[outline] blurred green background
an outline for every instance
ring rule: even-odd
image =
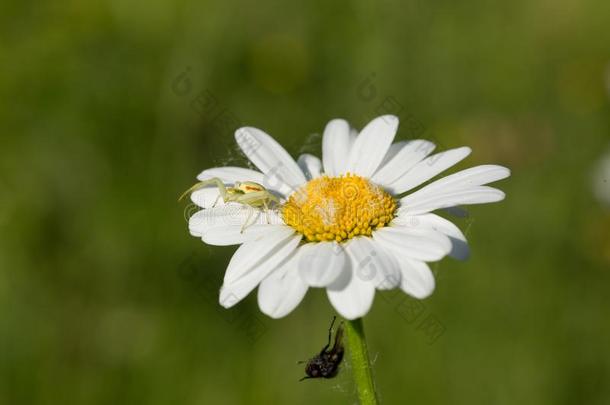
[[[469,145],[474,151],[461,167],[494,162],[511,167],[514,176],[498,185],[509,195],[503,203],[468,208],[468,217],[457,221],[472,243],[472,258],[463,263],[447,259],[434,266],[438,282],[436,294],[421,303],[388,293],[380,294],[365,321],[380,395],[384,404],[610,404],[610,204],[595,198],[592,185],[597,162],[610,147],[610,1],[572,0],[433,2],[310,2],[305,5],[282,2],[129,0],[40,2],[3,1],[0,23],[0,404],[344,404],[356,402],[348,362],[337,380],[297,382],[304,368],[294,363],[320,350],[333,312],[322,290],[310,291],[299,308],[283,320],[272,320],[258,312],[255,293],[232,310],[219,309],[216,293],[233,248],[208,247],[188,234],[183,205],[175,200],[201,170],[215,165],[246,165],[231,136],[238,125],[258,126],[278,138],[294,156],[304,151],[320,153],[320,133],[329,119],[342,116],[359,128],[376,115],[392,111],[401,116],[400,138],[421,137],[436,141],[440,149]],[[610,186],[602,174],[597,189]]]

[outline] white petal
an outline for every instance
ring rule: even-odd
[[[510,176],[510,170],[504,167],[497,165],[482,165],[463,170],[435,181],[414,193],[420,196],[439,192],[446,193],[450,191],[470,189],[476,186],[480,186],[506,178]]]
[[[431,228],[448,236],[452,244],[452,249],[449,255],[459,260],[466,260],[469,256],[469,249],[466,238],[460,229],[456,225],[444,218],[434,214],[424,214],[415,216],[405,215],[400,215],[392,221],[394,223],[415,228]]]
[[[370,281],[365,281],[361,278],[354,275],[350,268],[350,271],[344,271],[339,278],[334,283],[327,287],[327,295],[332,305],[339,314],[346,319],[352,320],[364,316],[371,308],[375,293],[375,285]]]
[[[375,287],[370,283],[362,282],[356,278],[341,290],[334,290],[327,287],[327,295],[331,303],[337,312],[344,318],[350,320],[356,319],[365,316],[371,308],[375,293]]]
[[[349,136],[350,140],[349,147],[350,145],[350,150],[353,145],[359,133],[356,128],[350,128]],[[347,156],[348,158],[350,157],[348,156]]]
[[[218,167],[216,168],[206,169],[197,176],[197,179],[201,181],[217,177],[226,184],[233,184],[237,181],[250,181],[262,184],[264,178],[263,173],[246,168],[236,167]]]
[[[416,215],[433,211],[437,209],[446,208],[464,204],[478,204],[496,202],[505,199],[505,193],[500,190],[491,187],[483,186],[479,186],[468,189],[451,191],[445,193],[441,191],[428,193],[421,195],[417,192],[400,199],[401,208],[399,210],[400,214]]]
[[[325,128],[323,136],[322,147],[322,155],[325,175],[336,176],[345,172],[349,156],[350,144],[350,130],[349,125],[345,120],[339,119],[334,119],[329,122]]]
[[[239,244],[255,239],[269,231],[273,227],[278,226],[285,227],[283,220],[276,211],[268,211],[266,214],[260,210],[247,206],[235,203],[230,203],[225,206],[200,210],[189,218],[189,230],[193,236],[201,237],[204,242],[208,244],[221,246]]]
[[[351,240],[345,245],[351,264],[351,269],[342,273],[340,277],[327,288],[327,296],[334,307],[345,319],[354,319],[364,316],[370,309],[374,298],[375,288],[384,289],[392,288],[399,284],[401,278],[400,266],[396,257],[374,241],[367,237],[359,237]]]
[[[325,287],[333,282],[345,271],[349,271],[349,259],[342,245],[335,242],[321,242],[317,243],[308,243],[300,247],[298,266],[300,276],[305,283],[313,287]]]
[[[441,259],[451,251],[452,247],[450,240],[446,235],[431,229],[415,228],[397,225],[382,228],[373,232],[373,239],[398,256],[424,261],[437,261]]]
[[[271,189],[276,189],[280,188],[280,183],[284,183],[294,189],[307,182],[302,171],[294,160],[282,146],[270,136],[261,130],[253,127],[244,127],[237,130],[235,134],[236,141],[249,160],[265,174],[264,186]]]
[[[471,153],[471,149],[467,147],[462,147],[438,153],[427,158],[417,164],[403,176],[399,179],[388,185],[386,185],[386,189],[393,194],[401,194],[424,183],[450,167],[452,167]]]
[[[278,260],[278,252],[282,251],[287,246],[294,244],[294,238],[301,235],[296,235],[293,228],[286,226],[275,226],[262,238],[244,243],[233,255],[226,271],[224,279],[225,283],[230,283],[238,280],[245,275],[260,268],[262,263],[265,263],[268,267],[270,259]],[[281,258],[282,260],[288,255],[286,254]],[[291,253],[293,249],[286,253]]]
[[[262,312],[271,317],[277,319],[285,316],[298,306],[306,294],[308,287],[302,280],[298,273],[297,265],[298,255],[298,249],[290,256],[275,270],[270,274],[260,283],[258,291],[258,304]]]
[[[390,254],[385,248],[368,237],[357,237],[352,239],[346,244],[346,248],[349,253],[352,260],[351,267],[354,275],[364,281],[369,281],[373,283],[376,288],[382,290],[395,288],[399,284],[400,280],[399,265],[394,255]]]
[[[271,231],[271,227],[279,226],[281,225],[252,225],[244,229],[243,234],[241,231],[241,226],[223,227],[218,227],[211,230],[201,236],[203,242],[209,245],[222,246],[226,246],[240,244],[261,238]]]
[[[399,141],[394,143],[393,143],[388,150],[378,170],[379,171],[380,170],[399,153],[409,142],[410,141]]]
[[[217,187],[206,187],[192,192],[190,197],[192,202],[198,206],[204,208],[221,207],[226,205],[221,196]]]
[[[433,151],[435,147],[434,143],[424,140],[414,140],[412,141],[404,141],[393,144],[388,152],[386,156],[387,162],[381,166],[373,176],[372,181],[383,186],[390,185],[406,174],[412,168],[421,161]]]
[[[408,259],[400,259],[401,273],[401,281],[400,288],[406,293],[416,298],[421,299],[428,297],[435,290],[435,281],[434,276],[429,267],[425,262]]]
[[[392,143],[398,127],[398,118],[392,115],[385,115],[374,119],[362,130],[356,139],[351,149],[347,167],[347,171],[365,177],[371,177],[379,167]]]
[[[297,163],[302,170],[308,180],[321,176],[322,164],[319,158],[310,154],[303,154],[298,158]]]
[[[247,242],[241,245],[233,256],[226,271],[223,285],[220,292],[219,302],[223,307],[228,308],[234,305],[246,296],[265,278],[296,250],[302,235],[294,235],[294,231],[288,227],[283,227],[289,229],[275,229],[263,238]]]

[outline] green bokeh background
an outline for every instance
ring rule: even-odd
[[[342,116],[360,128],[371,118],[394,107],[401,117],[400,138],[421,137],[434,140],[441,149],[470,145],[474,151],[461,167],[485,163],[504,164],[514,171],[500,186],[509,196],[501,203],[468,208],[469,217],[456,220],[471,241],[472,257],[466,263],[447,259],[433,266],[438,280],[436,293],[421,303],[388,293],[380,294],[365,321],[380,396],[384,404],[610,404],[610,210],[592,196],[591,177],[597,160],[610,145],[609,83],[610,72],[610,2],[602,0],[425,2],[324,2],[168,1],[29,2],[4,0],[0,28],[0,404],[344,404],[356,402],[348,362],[335,380],[297,382],[304,370],[294,363],[320,350],[333,312],[322,290],[313,290],[293,313],[281,320],[271,320],[258,311],[254,294],[231,310],[219,309],[216,292],[233,248],[210,247],[188,234],[183,209],[175,199],[205,167],[246,164],[235,148],[232,133],[239,124],[261,127],[279,139],[294,156],[304,151],[320,153],[320,133],[328,119]],[[423,324],[432,318],[445,332],[434,340]]]

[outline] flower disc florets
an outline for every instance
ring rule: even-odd
[[[371,236],[373,230],[380,228],[388,224],[392,219],[397,206],[395,200],[379,186],[373,184],[364,178],[348,173],[339,177],[332,177],[324,176],[313,179],[292,194],[282,208],[282,214],[284,221],[306,237],[309,242],[334,240],[340,242],[359,235]]]

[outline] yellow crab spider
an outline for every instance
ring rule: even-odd
[[[273,202],[279,204],[280,200],[263,186],[257,183],[248,181],[240,182],[236,181],[233,187],[228,187],[218,178],[211,178],[197,183],[186,191],[180,196],[179,201],[187,195],[208,185],[212,184],[217,186],[220,194],[212,206],[213,208],[221,197],[225,203],[230,202],[235,202],[255,208],[263,208],[269,224],[269,217],[268,212],[270,203]],[[249,210],[248,217],[240,230],[241,234],[250,220],[254,210]]]

